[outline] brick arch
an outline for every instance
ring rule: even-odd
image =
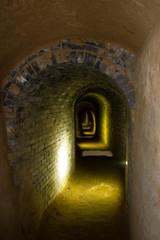
[[[81,41],[60,41],[60,43],[49,48],[42,49],[34,53],[28,57],[14,69],[4,81],[3,92],[4,114],[5,112],[8,138],[8,143],[10,150],[9,157],[10,165],[14,168],[17,179],[13,181],[17,185],[21,184],[21,179],[18,175],[19,170],[24,161],[28,162],[27,155],[23,157],[22,164],[16,158],[14,126],[15,116],[18,110],[17,103],[18,100],[24,92],[31,91],[36,86],[38,77],[43,73],[57,68],[57,66],[65,68],[65,64],[69,65],[70,64],[78,67],[82,67],[91,72],[95,71],[107,76],[112,80],[114,84],[118,86],[124,94],[128,103],[132,117],[134,121],[135,98],[134,79],[134,74],[133,76],[135,59],[133,54],[126,50],[117,46],[108,43]],[[44,185],[39,185],[39,180],[41,177],[40,175],[35,182],[35,189],[43,194],[41,187]],[[37,173],[37,169],[39,164],[37,159],[36,167],[32,166],[33,170],[32,172],[33,178]],[[35,143],[33,143],[37,153],[43,149],[41,145],[37,147]],[[45,208],[50,203],[51,199],[48,197],[45,204]],[[75,99],[76,100],[80,94],[88,88],[86,87],[81,92],[77,91],[78,93]],[[68,121],[72,122],[72,119],[68,119],[67,116],[63,124]],[[48,175],[45,180],[45,184],[48,184]],[[51,192],[47,190],[47,197]],[[32,99],[28,99],[29,102],[32,103]],[[101,80],[99,87],[101,86],[102,81]],[[24,117],[19,119],[23,121]],[[52,195],[55,194],[53,190]],[[40,168],[44,169],[40,165]],[[61,189],[61,185],[59,189]],[[21,142],[20,147],[21,149]]]
[[[22,61],[9,75],[4,81],[3,92],[3,102],[5,107],[4,111],[9,112],[14,111],[14,103],[17,97],[23,88],[26,82],[30,81],[35,78],[42,71],[43,71],[49,67],[54,66],[61,63],[72,63],[83,66],[92,68],[97,69],[101,72],[112,78],[114,82],[118,85],[125,95],[129,105],[131,112],[133,122],[134,120],[135,98],[134,78],[134,74],[135,56],[127,50],[123,48],[117,46],[110,43],[106,43],[93,41],[73,41],[63,40],[58,44],[54,45],[48,48],[41,49],[38,51],[32,54]]]

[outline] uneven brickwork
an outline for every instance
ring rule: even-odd
[[[8,108],[13,109],[14,107],[14,101],[26,82],[30,81],[34,77],[40,72],[50,66],[56,65],[58,63],[77,63],[75,64],[86,66],[97,69],[102,72],[111,77],[122,90],[124,93],[127,99],[131,109],[134,110],[135,106],[134,73],[133,75],[134,69],[135,59],[133,54],[128,51],[121,48],[110,43],[95,42],[87,41],[70,41],[64,40],[59,42],[61,44],[56,44],[48,48],[42,49],[33,54],[28,57],[21,63],[10,73],[9,78],[4,80],[3,97],[4,102],[7,107],[6,112]]]
[[[134,72],[134,56],[127,51],[111,44],[106,44],[98,42],[83,42],[61,41],[60,44],[55,45],[50,48],[43,49],[33,54],[27,58],[12,71],[8,79],[5,80],[3,91],[3,98],[8,140],[9,152],[8,157],[13,170],[14,181],[15,185],[21,185],[24,181],[24,168],[35,190],[41,194],[45,208],[57,193],[61,191],[74,167],[75,132],[74,125],[74,107],[78,98],[87,91],[92,91],[92,89],[105,92],[106,98],[111,102],[113,111],[113,138],[112,148],[117,154],[125,150],[127,127],[126,122],[128,118],[127,111],[131,111],[132,120],[134,120],[135,96],[133,70]],[[60,173],[60,158],[67,159],[67,165],[64,174]],[[61,152],[64,152],[65,156],[62,156]],[[120,107],[125,104],[125,107]]]
[[[15,185],[19,185],[23,183],[23,168],[28,168],[30,177],[31,177],[33,186],[42,196],[46,207],[57,193],[62,189],[70,173],[73,169],[73,162],[72,152],[74,152],[74,148],[73,141],[74,137],[73,124],[73,112],[72,110],[65,100],[65,96],[61,96],[60,86],[55,90],[53,89],[51,84],[48,83],[46,78],[47,87],[44,83],[43,79],[39,79],[33,83],[31,88],[31,84],[26,84],[17,101],[16,106],[16,110],[14,122],[12,122],[12,128],[14,128],[14,134],[8,135],[9,139],[8,143],[12,151],[9,155],[10,162],[14,169],[14,181]],[[61,176],[59,165],[62,160],[59,155],[61,151],[65,151],[65,156],[61,156],[61,158],[67,158],[67,168],[64,176]]]

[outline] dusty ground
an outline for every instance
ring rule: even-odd
[[[105,157],[83,157],[76,167],[76,171],[69,181],[67,185],[60,195],[54,200],[45,213],[41,223],[39,231],[37,235],[37,240],[84,240],[88,239],[97,240],[115,240],[119,239],[128,240],[128,230],[125,211],[125,189],[124,185],[125,179],[125,167],[120,164],[108,159]]]

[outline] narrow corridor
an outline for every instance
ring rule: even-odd
[[[30,0],[0,0],[0,9],[0,67],[1,71],[0,88],[0,227],[0,240],[89,240],[160,240],[160,90],[160,0],[103,0],[95,1],[83,0],[79,1],[71,0]],[[94,157],[84,156],[78,159],[76,155],[77,151],[86,152],[106,151],[107,157]],[[109,157],[107,150],[111,153]]]
[[[42,219],[37,237],[38,240],[84,240],[88,239],[97,240],[115,240],[119,239],[128,240],[129,238],[127,221],[125,199],[125,166],[111,158],[101,157],[84,157],[77,163],[75,172],[72,176],[64,190],[60,193],[47,209]]]

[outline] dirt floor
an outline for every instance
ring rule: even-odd
[[[125,166],[119,163],[110,158],[102,157],[82,157],[76,166],[76,170],[74,174],[70,179],[66,187],[56,198],[48,208],[43,217],[37,236],[37,240],[85,240],[89,239],[96,240],[116,240],[118,239],[129,240],[127,223],[125,199]]]

